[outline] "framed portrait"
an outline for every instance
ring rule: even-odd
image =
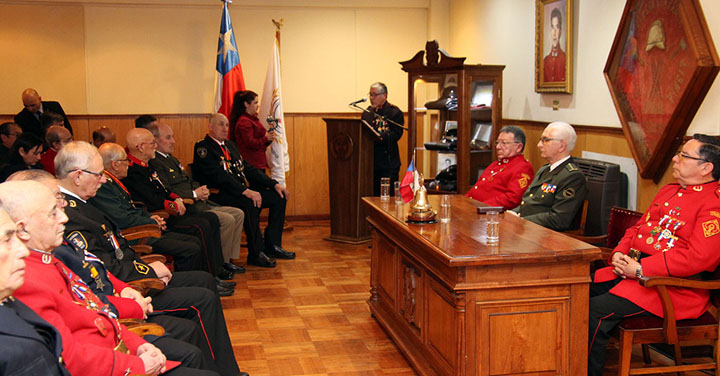
[[[641,176],[659,181],[678,147],[682,144],[685,133],[720,69],[718,56],[698,0],[658,0],[652,1],[628,0],[625,7],[604,71],[604,75],[627,140]]]
[[[573,0],[536,0],[536,38],[535,91],[541,93],[572,93],[572,79],[573,75],[572,58],[572,49],[573,21],[572,6]]]

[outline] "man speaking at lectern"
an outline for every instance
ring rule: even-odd
[[[396,124],[404,125],[404,117],[402,112],[398,107],[387,102],[387,86],[379,81],[371,85],[369,93],[370,101],[370,105],[362,115],[362,119],[372,126],[380,134],[380,138],[375,140],[374,149],[374,161],[373,184],[374,196],[380,196],[380,181],[382,177],[390,177],[390,188],[398,178],[399,169],[401,164],[398,147],[398,142],[403,133],[403,129]]]

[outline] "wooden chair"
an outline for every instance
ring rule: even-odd
[[[676,320],[672,303],[667,288],[669,286],[715,290],[720,289],[720,280],[699,280],[683,278],[665,277],[644,277],[638,283],[647,288],[655,288],[659,295],[663,306],[664,318],[654,317],[637,317],[624,320],[618,327],[619,339],[619,346],[618,375],[622,376],[643,374],[692,371],[697,370],[714,370],[714,375],[720,375],[718,338],[720,338],[720,331],[718,311],[720,301],[717,291],[713,291],[711,300],[715,313],[705,312],[701,317],[691,320]],[[705,341],[710,339],[713,344],[712,358],[710,362],[685,364],[680,342]],[[665,343],[672,346],[675,364],[670,366],[650,366],[649,352],[647,344]],[[630,361],[633,344],[642,344],[645,366],[631,369]]]

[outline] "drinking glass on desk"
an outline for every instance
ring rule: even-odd
[[[381,201],[389,201],[390,178],[388,177],[382,177],[381,180],[380,191],[380,195]]]
[[[499,212],[495,211],[489,211],[486,213],[486,217],[487,225],[486,230],[487,244],[497,244],[499,241]]]
[[[403,205],[404,203],[400,190],[400,183],[401,182],[398,181],[394,182],[394,189],[395,201],[396,205]]]
[[[449,195],[442,195],[441,197],[440,210],[439,217],[441,222],[445,223],[450,221],[451,211],[451,206],[449,200]]]

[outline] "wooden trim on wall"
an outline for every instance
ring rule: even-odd
[[[623,135],[623,131],[621,127],[601,126],[591,125],[587,125],[571,124],[575,129],[577,133],[584,132],[590,132],[597,133],[610,134]],[[533,127],[540,127],[544,129],[550,122],[528,120],[508,119],[503,119],[502,123],[504,127],[505,126],[513,125]]]

